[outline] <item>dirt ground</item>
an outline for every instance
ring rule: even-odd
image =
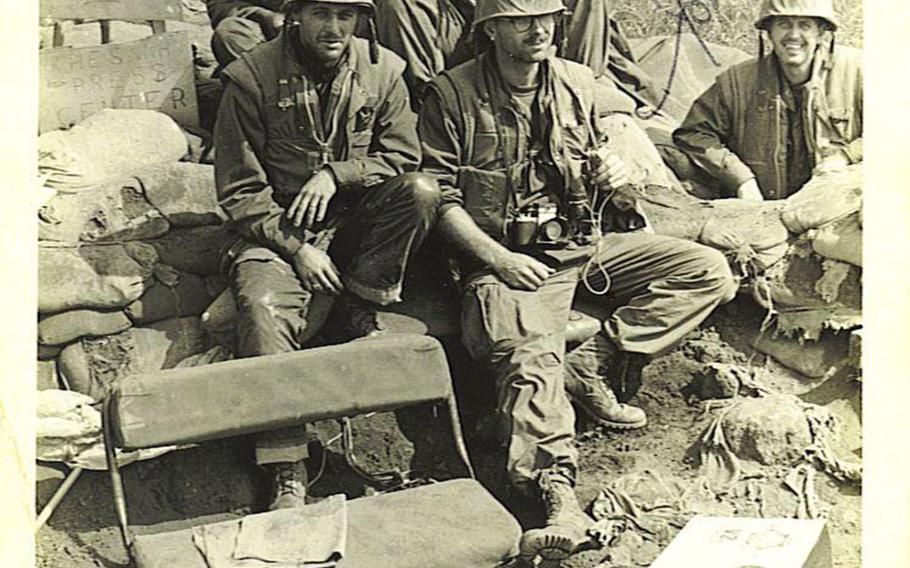
[[[599,430],[580,417],[578,442],[581,472],[577,491],[582,503],[588,505],[607,484],[625,475],[647,471],[685,485],[699,485],[699,473],[689,456],[691,448],[712,417],[686,388],[700,364],[698,344],[713,343],[711,356],[764,368],[764,386],[829,408],[841,421],[839,455],[855,462],[861,458],[860,387],[845,368],[824,379],[810,381],[753,352],[747,345],[763,314],[748,298],[741,298],[721,308],[677,350],[652,362],[644,371],[642,385],[632,402],[646,409],[650,425],[636,432],[616,433]],[[240,514],[261,509],[265,503],[265,477],[251,462],[250,440],[240,438],[210,443],[124,468],[131,521],[139,531],[168,529],[226,514]],[[36,539],[38,568],[126,567],[127,557],[120,541],[106,472],[85,472]],[[367,467],[393,466],[443,478],[450,454],[438,451],[440,439],[424,439],[422,433],[442,430],[442,424],[425,408],[410,413],[382,414],[355,420],[356,444]],[[542,513],[508,489],[501,467],[501,453],[487,426],[489,386],[480,383],[455,348],[451,350],[469,448],[481,481],[516,515],[524,527],[536,526]],[[794,517],[800,501],[783,483],[791,464],[768,466],[744,461],[745,479],[722,493],[712,493],[689,513],[759,517]],[[860,568],[861,495],[859,485],[839,482],[819,471],[814,480],[821,514],[828,517],[834,568]],[[660,553],[661,546],[651,541],[625,537],[607,547],[580,552],[567,563],[572,568],[646,566]],[[315,498],[342,491],[354,498],[370,491],[345,467],[337,442],[329,447],[324,477],[311,490]],[[39,509],[64,477],[62,471],[41,467],[37,495]],[[338,428],[326,422],[316,427],[325,438],[332,439]],[[671,526],[666,536],[672,537],[679,528]]]

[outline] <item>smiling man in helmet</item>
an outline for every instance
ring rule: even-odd
[[[643,410],[619,402],[600,380],[566,375],[564,333],[572,301],[582,279],[593,288],[604,288],[606,273],[613,282],[608,296],[587,294],[593,300],[608,298],[620,305],[604,324],[610,358],[620,352],[642,359],[670,349],[719,304],[732,298],[736,286],[722,253],[694,243],[638,231],[607,234],[593,246],[600,228],[598,211],[610,210],[612,192],[630,182],[628,167],[608,145],[598,85],[590,68],[555,56],[555,42],[565,25],[561,0],[479,0],[474,21],[478,57],[442,74],[430,86],[420,114],[419,129],[424,155],[422,171],[435,175],[444,195],[437,226],[453,250],[463,286],[461,323],[462,341],[473,358],[490,369],[498,391],[497,410],[507,442],[506,470],[512,483],[521,491],[540,500],[546,511],[546,526],[526,531],[520,544],[523,557],[533,562],[542,558],[552,566],[568,556],[584,541],[592,520],[582,512],[574,492],[578,459],[574,444],[574,412],[568,396],[584,401],[597,419],[619,430],[641,427],[647,422]]]
[[[860,51],[835,44],[834,37],[838,25],[831,0],[764,0],[756,27],[770,39],[772,51],[758,59],[740,64],[719,75],[715,83],[693,105],[684,123],[674,134],[674,141],[699,166],[719,182],[724,195],[754,200],[784,198],[797,191],[815,174],[839,170],[862,161],[862,72]]]
[[[226,85],[215,130],[215,177],[219,199],[238,238],[227,252],[226,261],[238,310],[238,357],[276,354],[300,349],[321,323],[315,305],[326,305],[332,297],[350,337],[380,333],[374,307],[399,301],[405,265],[434,222],[440,193],[432,179],[414,172],[421,158],[415,123],[403,77],[404,62],[393,53],[352,35],[358,19],[369,17],[373,0],[292,0],[285,3],[285,23],[279,36],[246,52],[225,68],[222,77]],[[275,474],[274,508],[303,505],[306,489],[307,432],[302,428],[272,432],[257,439],[256,460]]]

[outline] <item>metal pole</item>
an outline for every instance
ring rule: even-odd
[[[36,520],[34,530],[37,533],[48,520],[60,503],[79,477],[83,470],[83,467],[75,466],[67,475],[63,482],[57,489],[51,498],[41,511]]]

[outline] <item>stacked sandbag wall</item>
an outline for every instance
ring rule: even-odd
[[[70,388],[99,400],[107,387],[124,375],[175,367],[188,359],[195,364],[231,358],[232,337],[209,335],[199,316],[228,287],[218,265],[222,249],[230,240],[224,216],[217,203],[212,165],[186,161],[187,140],[172,119],[156,111],[104,110],[68,131],[54,131],[38,146],[47,150],[39,156],[39,170],[55,193],[38,211],[38,250],[39,282],[38,315],[39,388]],[[104,141],[109,152],[102,152],[98,140]],[[156,151],[145,148],[152,139]],[[92,147],[85,146],[86,139],[95,141]],[[137,136],[138,126],[146,131]]]

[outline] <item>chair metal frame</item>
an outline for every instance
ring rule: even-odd
[[[113,387],[104,399],[102,409],[102,428],[106,459],[112,487],[114,504],[122,541],[131,561],[135,562],[134,535],[129,526],[126,493],[120,468],[116,458],[116,450],[119,446],[114,439],[114,402],[119,388]],[[382,408],[366,407],[353,414],[340,414],[333,417],[341,421],[343,447],[346,462],[358,476],[369,482],[378,483],[387,487],[398,482],[406,484],[408,480],[389,472],[377,474],[368,472],[361,467],[354,456],[351,441],[350,418],[379,410],[385,411],[396,410],[424,403],[416,403],[403,399],[400,403],[390,408],[386,404]],[[449,426],[452,432],[456,452],[471,479],[476,479],[475,472],[469,456],[463,435],[458,407],[453,388],[448,388],[448,392],[429,402],[437,406],[445,406],[449,416]],[[268,430],[269,429],[252,429],[245,432],[250,433]],[[312,421],[306,417],[299,420],[301,424]],[[180,380],[173,380],[175,388],[179,388]],[[211,412],[222,412],[222,408],[213,408]],[[149,417],[149,421],[153,421],[155,417]],[[129,449],[142,449],[130,446]],[[448,382],[451,387],[451,375]]]

